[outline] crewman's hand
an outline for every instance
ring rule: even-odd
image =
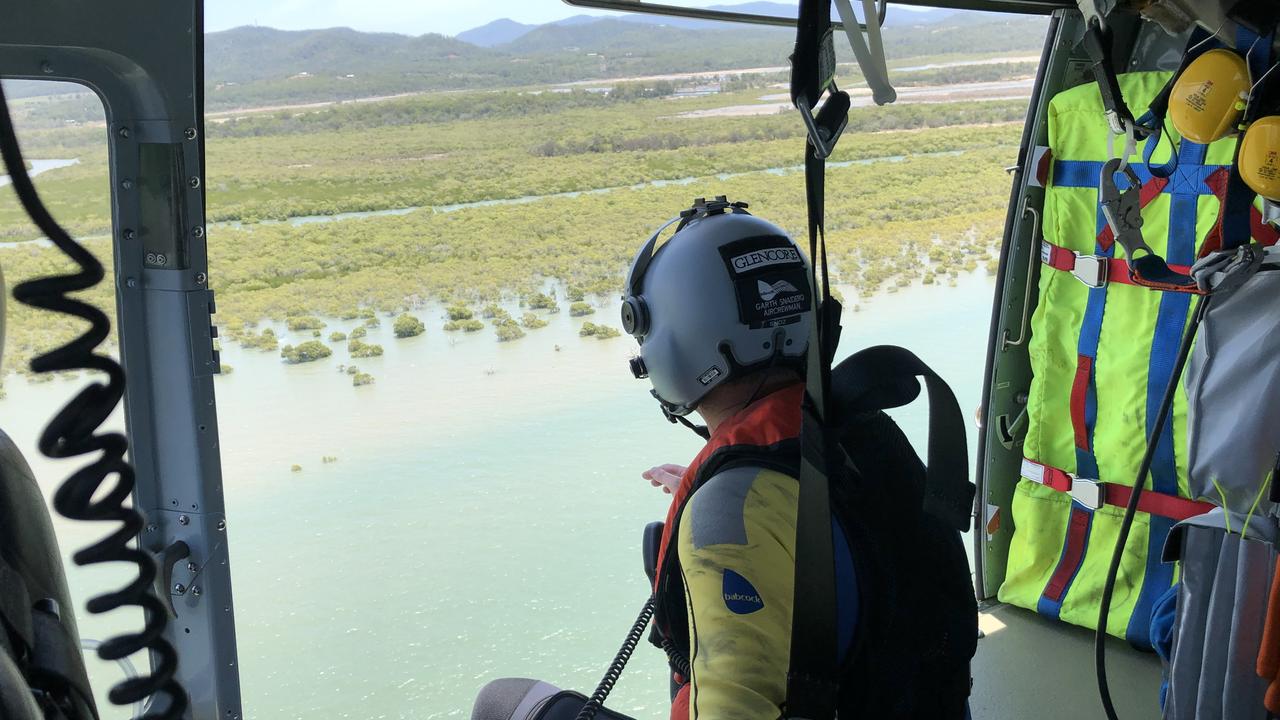
[[[671,494],[676,491],[687,468],[676,464],[663,464],[652,468],[642,473],[642,477],[650,481],[651,485],[662,488],[665,493]]]

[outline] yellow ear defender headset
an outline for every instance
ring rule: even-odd
[[[1243,182],[1269,205],[1280,203],[1280,81],[1280,72],[1276,71],[1278,64],[1274,62],[1252,86],[1249,103],[1243,118],[1245,128],[1238,147],[1237,168]],[[1264,211],[1264,217],[1274,214]]]
[[[1260,196],[1273,203],[1280,203],[1280,114],[1273,114],[1259,119],[1250,124],[1241,141],[1238,164],[1240,174],[1245,183]]]
[[[1201,144],[1208,144],[1232,134],[1237,128],[1249,97],[1250,85],[1248,65],[1242,56],[1231,50],[1216,48],[1205,52],[1187,66],[1174,83],[1169,102],[1168,117],[1181,136]]]
[[[1182,136],[1195,142],[1207,144],[1241,131],[1236,162],[1240,177],[1249,188],[1269,202],[1280,202],[1280,94],[1273,79],[1280,76],[1274,63],[1255,81],[1251,81],[1248,63],[1240,53],[1217,47],[1205,52],[1186,66],[1175,81],[1169,99],[1168,118]]]

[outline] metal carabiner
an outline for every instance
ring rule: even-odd
[[[1158,289],[1191,292],[1200,292],[1192,276],[1172,270],[1163,258],[1158,255],[1145,242],[1142,230],[1143,220],[1141,213],[1141,183],[1137,173],[1120,158],[1113,158],[1104,164],[1100,179],[1099,200],[1103,214],[1114,235],[1114,240],[1125,249],[1131,279],[1135,284]],[[1128,186],[1122,191],[1117,187],[1116,174],[1123,174]]]
[[[824,160],[832,154],[847,125],[851,102],[848,94],[837,89],[833,84],[825,102],[819,107],[816,115],[805,100],[797,100],[796,105],[802,116],[809,140],[815,150],[816,157]]]
[[[1138,259],[1140,250],[1151,256],[1154,252],[1145,242],[1142,231],[1143,219],[1141,215],[1141,181],[1134,169],[1117,156],[1104,163],[1100,178],[1099,200],[1103,214],[1114,235],[1115,241],[1124,247],[1130,261]],[[1122,172],[1129,186],[1121,192],[1114,177]]]

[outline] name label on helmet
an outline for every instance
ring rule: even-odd
[[[796,264],[802,262],[797,249],[790,247],[777,247],[749,252],[730,258],[730,265],[734,272],[739,274],[763,267],[785,264]]]
[[[720,249],[734,286],[738,304],[740,321],[752,329],[780,326],[798,322],[810,308],[808,272],[802,257],[790,239],[780,236],[762,236],[746,238],[727,244]]]

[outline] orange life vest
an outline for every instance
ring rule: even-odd
[[[725,461],[748,453],[755,462],[766,462],[771,452],[791,454],[793,464],[799,456],[798,440],[801,423],[800,409],[804,386],[798,382],[775,391],[753,403],[721,424],[688,467],[673,497],[667,514],[660,545],[654,588],[660,600],[656,620],[658,633],[668,636],[673,613],[684,613],[682,592],[676,592],[669,584],[671,579],[663,571],[670,553],[676,552],[672,544],[677,528],[679,516],[692,494],[723,467]],[[673,671],[673,679],[679,688],[673,699],[670,717],[674,720],[689,720],[690,679]]]
[[[804,386],[797,382],[767,395],[723,422],[687,468],[674,495],[667,514],[661,541],[655,578],[655,592],[662,577],[662,570],[679,514],[694,491],[711,476],[701,472],[704,466],[720,465],[714,462],[715,456],[726,448],[744,446],[766,449],[788,440],[798,440],[801,421],[800,409]]]

